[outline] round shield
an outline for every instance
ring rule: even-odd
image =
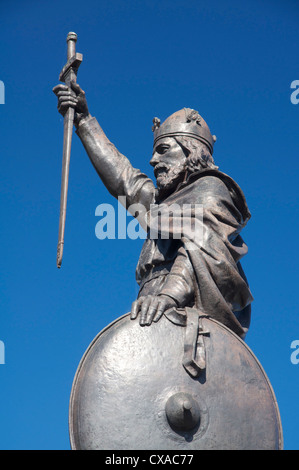
[[[282,432],[278,408],[272,388],[262,367],[247,345],[236,335],[223,325],[210,318],[202,318],[202,333],[200,347],[204,349],[204,367],[201,361],[200,372],[195,376],[189,373],[183,365],[183,357],[186,350],[186,327],[176,325],[164,316],[158,322],[142,328],[137,320],[132,321],[128,313],[115,321],[98,334],[86,351],[80,363],[74,379],[70,401],[69,424],[71,448],[81,450],[194,450],[225,449],[243,450],[248,449],[273,450],[282,448]]]

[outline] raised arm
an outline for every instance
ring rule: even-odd
[[[87,104],[85,93],[78,84],[72,83],[72,90],[65,85],[57,85],[53,90],[58,98],[58,110],[63,116],[70,105],[75,109],[75,119],[76,133],[80,138],[89,157],[95,169],[108,190],[115,197],[125,196],[127,210],[132,204],[140,204],[147,212],[150,208],[150,204],[154,203],[155,193],[154,182],[139,170],[133,167],[128,159],[118,151],[114,145],[109,140],[96,119],[90,115]],[[144,229],[143,220],[139,220]]]

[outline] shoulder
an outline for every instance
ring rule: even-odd
[[[192,178],[188,182],[188,186],[190,186],[190,190],[192,188],[199,188],[209,193],[213,194],[221,192],[226,193],[228,192],[228,187],[220,176],[220,175],[213,174],[200,172],[199,174]]]
[[[188,187],[188,192],[200,193],[204,199],[219,198],[223,200],[230,199],[242,215],[244,225],[250,219],[251,215],[243,192],[238,184],[229,176],[219,170],[211,169],[207,169],[191,174],[185,184],[185,191]],[[182,185],[181,190],[184,189]]]

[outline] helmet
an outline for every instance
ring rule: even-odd
[[[212,135],[207,124],[196,110],[188,108],[184,108],[170,115],[161,125],[160,123],[160,119],[155,117],[153,120],[153,125],[152,129],[154,133],[154,147],[158,140],[165,137],[170,137],[181,136],[190,137],[200,141],[207,146],[212,154],[213,152],[213,146],[216,140],[216,136],[212,136]]]

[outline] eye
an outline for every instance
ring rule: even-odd
[[[156,149],[156,150],[159,154],[163,154],[169,149],[169,145],[165,144],[160,144]]]

